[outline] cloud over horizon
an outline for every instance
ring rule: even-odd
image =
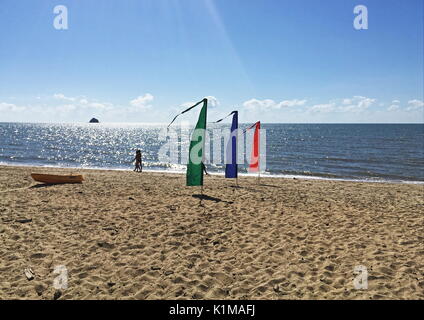
[[[249,122],[259,118],[264,122],[317,122],[333,122],[332,119],[341,122],[357,121],[362,122],[373,122],[372,117],[378,118],[379,121],[396,122],[411,122],[424,121],[424,102],[419,99],[409,99],[405,104],[398,99],[391,99],[387,104],[374,98],[359,96],[335,99],[321,102],[308,99],[293,99],[281,100],[252,98],[240,103],[242,115],[239,120]],[[102,101],[84,96],[68,96],[62,93],[57,93],[47,96],[38,96],[30,100],[30,103],[0,101],[0,121],[55,122],[84,122],[93,117],[99,118],[104,122],[167,122],[177,113],[197,102],[188,102],[182,103],[178,106],[154,106],[155,97],[150,93],[146,93],[139,95],[125,103],[114,103]],[[209,119],[215,119],[234,109],[235,103],[224,105],[214,96],[207,96],[209,103]],[[195,121],[197,113],[189,114],[184,118],[188,121]]]
[[[146,93],[146,94],[142,96],[138,96],[138,97],[130,101],[130,105],[141,111],[150,109],[152,106],[150,103],[154,100],[154,96],[149,93]]]
[[[279,102],[275,102],[274,100],[270,99],[259,100],[254,98],[247,101],[246,101],[242,104],[246,109],[251,110],[258,111],[262,111],[277,110],[290,107],[301,106],[305,105],[307,101],[306,99],[300,100],[296,99],[292,100],[286,100]]]

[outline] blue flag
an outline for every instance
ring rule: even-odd
[[[225,178],[237,178],[238,169],[237,162],[237,143],[238,121],[238,111],[232,111],[233,117],[231,128],[231,133],[230,138],[227,145],[226,152],[226,158],[227,160],[225,172]]]
[[[226,148],[226,161],[225,178],[237,178],[238,167],[237,164],[237,142],[238,136],[237,138],[238,130],[238,111],[233,111],[228,115],[220,120],[216,121],[216,124],[220,122],[231,115],[233,115],[233,118],[231,128],[231,132]]]

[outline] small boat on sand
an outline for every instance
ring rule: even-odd
[[[32,173],[31,176],[35,181],[42,182],[48,184],[55,184],[74,183],[81,183],[84,179],[82,175],[62,175],[42,174]]]

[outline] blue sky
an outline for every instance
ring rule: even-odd
[[[85,122],[94,116],[105,122],[169,122],[178,110],[207,96],[211,101],[209,120],[214,120],[237,108],[242,122],[336,122],[424,122],[423,63],[423,0],[417,0],[295,0],[138,0],[30,1],[2,0],[0,7],[0,121]],[[368,8],[368,30],[357,30],[353,27],[354,7],[361,4]],[[59,4],[68,8],[68,30],[57,30],[53,27],[54,9]],[[181,120],[193,120],[194,113]]]

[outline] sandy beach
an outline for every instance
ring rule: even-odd
[[[239,188],[234,188],[234,181],[218,176],[205,176],[204,198],[199,197],[200,187],[185,187],[185,175],[154,173],[136,173],[128,171],[72,170],[84,174],[84,184],[46,186],[33,182],[30,172],[71,173],[66,169],[1,166],[0,174],[0,299],[339,299],[424,299],[424,185],[262,178],[259,185],[255,178],[239,177]],[[364,265],[368,272],[368,289],[354,289],[354,267]],[[67,289],[58,290],[53,287],[56,266],[65,266],[68,276]],[[34,272],[34,279],[28,280],[24,272],[28,267]]]

